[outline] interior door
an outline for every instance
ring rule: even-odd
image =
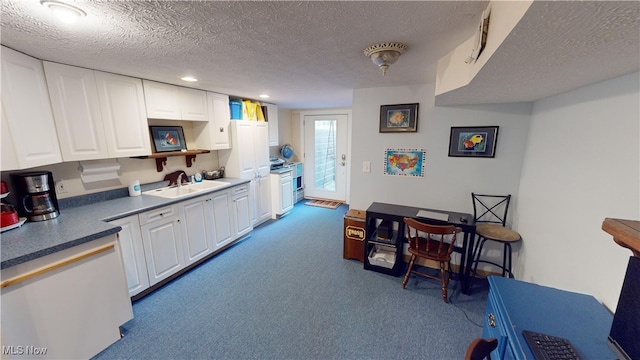
[[[347,151],[347,140],[348,118],[347,114],[327,114],[325,115],[304,115],[305,151],[304,163],[305,189],[305,197],[325,199],[339,201],[346,201],[347,163],[348,156]]]

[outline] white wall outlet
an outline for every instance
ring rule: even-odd
[[[363,164],[362,171],[365,173],[370,173],[371,169],[370,168],[370,161],[364,161]]]
[[[56,192],[60,194],[63,193],[67,193],[68,191],[65,183],[64,180],[58,180],[55,185],[56,189]]]

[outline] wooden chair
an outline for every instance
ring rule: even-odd
[[[403,218],[406,225],[406,231],[411,257],[408,268],[403,280],[402,287],[404,289],[409,279],[410,274],[414,274],[425,277],[440,280],[442,285],[442,297],[444,302],[447,303],[447,289],[449,280],[451,276],[451,269],[450,260],[456,238],[456,233],[462,230],[452,225],[440,226],[426,224],[411,218]],[[438,262],[440,269],[440,278],[426,273],[417,271],[413,269],[417,257]]]
[[[474,210],[474,217],[476,224],[476,234],[478,238],[473,251],[473,259],[471,275],[472,281],[475,276],[477,269],[479,263],[487,263],[502,269],[502,276],[507,275],[513,279],[512,264],[512,251],[511,244],[521,241],[521,236],[516,232],[507,228],[506,223],[511,195],[483,195],[472,193],[472,197]],[[486,241],[493,241],[503,245],[503,260],[501,264],[487,260],[481,260],[481,255],[483,247]]]
[[[490,353],[497,348],[498,340],[494,338],[484,339],[480,338],[476,338],[470,343],[468,347],[465,355],[464,360],[491,360]]]

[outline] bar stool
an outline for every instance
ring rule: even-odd
[[[472,197],[474,209],[474,217],[476,224],[476,233],[478,240],[475,244],[473,252],[473,257],[471,276],[471,281],[473,281],[479,263],[485,263],[490,264],[502,269],[502,277],[508,276],[513,279],[512,266],[512,250],[511,245],[520,241],[522,237],[518,233],[505,227],[511,195],[483,195],[472,193]],[[492,241],[503,244],[503,262],[500,264],[485,259],[481,259],[481,252],[486,241]]]

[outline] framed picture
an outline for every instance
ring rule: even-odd
[[[150,129],[155,148],[155,152],[165,152],[187,150],[182,126],[150,126]]]
[[[380,125],[379,132],[381,133],[394,132],[417,132],[418,112],[418,103],[412,103],[414,104],[382,105],[380,108]]]
[[[384,170],[384,175],[398,175],[405,176],[424,177],[424,167],[426,155],[426,151],[422,149],[385,149]]]
[[[499,126],[483,126],[481,127],[452,127],[450,136],[449,153],[449,157],[482,157],[491,158],[495,157],[495,152]]]

